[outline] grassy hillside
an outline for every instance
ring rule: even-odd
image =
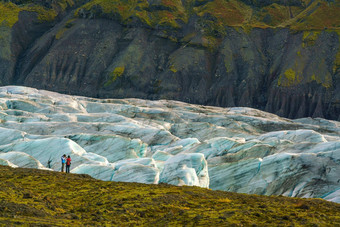
[[[37,13],[37,21],[41,23],[53,21],[66,10],[75,8],[74,17],[91,19],[102,18],[106,18],[118,21],[127,26],[137,27],[141,26],[155,29],[162,30],[164,36],[174,41],[186,42],[197,35],[197,30],[202,34],[202,45],[211,49],[215,49],[226,34],[226,27],[233,27],[237,29],[242,29],[248,32],[255,28],[289,28],[294,31],[319,31],[324,30],[340,32],[340,1],[314,0],[276,1],[263,1],[233,0],[156,0],[152,1],[148,0],[69,0],[47,1],[43,4],[37,0],[13,0],[9,2],[0,0],[0,9],[2,13],[0,16],[0,24],[12,27],[18,20],[20,11],[28,11]],[[68,28],[63,28],[57,39],[59,39],[63,32]],[[172,35],[173,31],[181,33],[176,35]]]
[[[243,225],[275,226],[282,225],[307,226],[333,226],[340,225],[340,204],[331,203],[320,199],[303,199],[280,197],[271,197],[240,194],[209,190],[196,187],[177,187],[164,184],[158,185],[148,185],[133,183],[105,182],[93,179],[86,175],[77,175],[31,169],[14,168],[0,166],[0,225],[26,224],[69,225],[103,225],[107,224],[134,225],[154,225],[158,226],[171,225],[201,225],[220,226],[228,224]]]
[[[87,18],[91,19],[102,18],[107,18],[118,21],[123,25],[135,27],[142,26],[162,30],[163,36],[175,41],[186,42],[196,36],[198,30],[202,35],[202,45],[211,49],[215,49],[226,34],[226,26],[244,30],[248,32],[255,28],[289,28],[293,31],[320,31],[325,30],[340,33],[340,0],[295,0],[287,1],[279,0],[275,1],[225,0],[147,0],[68,0],[46,1],[42,2],[38,0],[14,0],[8,1],[0,0],[0,25],[12,27],[18,20],[20,11],[36,12],[37,21],[41,23],[53,21],[66,10],[75,9],[74,18]],[[58,40],[68,28],[62,28],[57,37]],[[180,31],[180,34],[173,35],[173,31]],[[339,64],[338,56],[334,68]]]
[[[204,29],[212,29],[219,33],[223,26],[258,27],[263,28],[274,27],[289,27],[295,30],[306,30],[339,29],[340,21],[340,14],[338,12],[340,8],[340,3],[338,0],[334,1],[316,0],[278,1],[270,1],[266,4],[257,4],[255,0],[253,2],[238,0],[214,0],[210,1],[188,0],[184,1],[178,0],[174,1],[164,0],[153,1],[143,0],[92,0],[80,7],[76,13],[78,16],[82,16],[84,11],[90,12],[91,16],[116,18],[120,19],[122,23],[130,24],[137,19],[146,24],[152,27],[161,26],[166,26],[178,28],[187,23],[190,17],[199,17]]]
[[[236,0],[156,0],[152,1],[148,0],[89,0],[85,1],[77,0],[62,0],[41,2],[36,0],[16,0],[9,1],[0,0],[0,7],[2,13],[0,16],[0,23],[6,20],[9,25],[13,25],[17,20],[19,12],[24,10],[37,12],[38,16],[41,21],[46,21],[53,20],[57,14],[65,10],[70,7],[80,6],[75,13],[75,16],[95,18],[102,17],[120,20],[124,24],[133,24],[137,21],[151,27],[164,27],[177,29],[188,23],[189,19],[198,17],[200,22],[195,26],[203,26],[202,29],[209,30],[216,33],[222,32],[224,26],[269,28],[270,27],[289,27],[295,30],[306,30],[339,29],[340,23],[340,4],[339,0],[330,1],[324,0],[306,0],[284,1],[261,1],[262,5],[256,1]]]

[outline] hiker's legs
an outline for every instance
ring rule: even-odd
[[[70,165],[66,165],[66,173],[69,173],[70,169]]]
[[[65,164],[63,163],[62,162],[61,172],[64,172],[64,168]]]

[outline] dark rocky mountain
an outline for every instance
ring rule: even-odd
[[[322,117],[330,119],[340,120],[340,53],[339,49],[340,21],[340,2],[319,0],[266,1],[234,0],[117,0],[113,1],[105,0],[79,1],[71,0],[18,0],[14,1],[0,1],[0,75],[1,85],[23,85],[66,93],[104,98],[118,98],[135,97],[149,99],[173,99],[197,104],[223,106],[244,106],[257,108],[290,118],[308,117]]]

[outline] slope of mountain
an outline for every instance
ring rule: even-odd
[[[192,103],[227,107],[239,106],[252,107],[274,113],[280,116],[292,118],[307,117],[321,117],[329,119],[340,120],[340,73],[339,28],[340,24],[339,1],[313,0],[271,1],[227,0],[139,0],[93,0],[89,1],[73,0],[46,1],[32,0],[0,1],[0,79],[1,85],[15,84],[24,85],[66,93],[105,98],[123,98],[132,97],[152,99],[172,99]]]
[[[340,224],[340,205],[318,199],[304,199],[281,197],[273,197],[249,195],[209,190],[196,187],[177,187],[165,184],[155,185],[115,182],[105,182],[93,179],[86,175],[66,174],[39,170],[4,167],[0,166],[0,225],[10,226],[17,225],[51,226],[88,225],[104,226],[109,225],[139,226],[144,225],[168,226],[181,225],[199,226],[212,225],[216,226],[235,225],[285,226],[289,225],[300,226],[310,226],[314,225],[327,226],[336,226]]]
[[[293,197],[307,197],[322,198],[335,202],[340,202],[340,122],[317,118],[306,118],[291,120],[254,109],[237,107],[229,108],[196,105],[167,100],[152,101],[137,99],[99,99],[65,95],[26,87],[9,86],[0,88],[0,163],[4,165],[44,169],[49,168],[60,172],[60,157],[64,154],[72,156],[71,172],[90,175],[95,178],[107,181],[121,181],[154,184],[163,183],[196,186],[218,190],[265,195],[283,195]]]

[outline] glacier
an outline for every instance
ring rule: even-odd
[[[64,153],[72,158],[71,173],[88,174],[95,178],[107,181],[118,181],[154,184],[163,183],[196,186],[218,190],[266,195],[281,195],[294,197],[319,198],[340,203],[340,122],[317,118],[288,119],[247,107],[238,107],[226,108],[196,105],[170,100],[160,100],[156,101],[137,99],[100,99],[66,95],[48,91],[18,86],[0,87],[0,165],[60,171],[60,158]]]

